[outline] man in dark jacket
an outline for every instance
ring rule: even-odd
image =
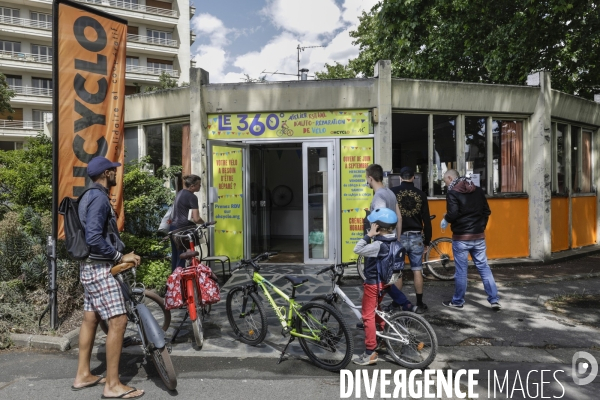
[[[455,278],[455,292],[452,300],[442,302],[444,306],[453,308],[462,309],[467,285],[467,275],[468,255],[470,254],[475,265],[480,275],[492,309],[496,311],[501,309],[495,279],[487,262],[485,236],[484,232],[491,212],[483,191],[468,178],[460,177],[456,170],[448,170],[444,175],[444,181],[448,187],[446,198],[447,206],[447,212],[442,223],[446,222],[451,224],[454,257],[456,269]]]
[[[409,258],[414,281],[415,290],[417,299],[418,313],[426,312],[428,306],[423,303],[423,285],[422,262],[423,254],[427,249],[431,240],[432,234],[432,230],[429,210],[427,196],[424,192],[416,188],[414,184],[414,171],[411,167],[405,166],[400,171],[402,181],[400,185],[395,187],[391,188],[396,197],[397,202],[402,218],[402,229],[399,238],[400,243],[406,250]]]
[[[109,271],[115,264],[127,262],[140,265],[140,257],[132,252],[128,254],[121,254],[124,246],[119,237],[114,210],[111,205],[109,197],[109,189],[116,185],[117,167],[122,165],[117,162],[112,162],[103,157],[95,157],[88,163],[87,172],[93,183],[80,200],[78,210],[81,223],[85,233],[86,241],[90,248],[89,258],[80,263],[80,280],[84,289],[84,314],[79,336],[79,360],[77,374],[71,390],[78,390],[104,383],[103,396],[110,398],[137,398],[143,395],[144,391],[127,386],[121,383],[118,372],[119,362],[127,320],[124,298],[119,285]],[[106,340],[106,358],[107,374],[106,378],[93,375],[90,370],[90,359],[97,327],[101,319],[107,321],[109,330]]]

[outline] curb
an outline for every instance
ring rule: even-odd
[[[80,328],[73,330],[62,336],[33,335],[31,334],[11,334],[11,340],[14,346],[18,347],[35,349],[65,351],[72,349],[78,345],[79,333]]]

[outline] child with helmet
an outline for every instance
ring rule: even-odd
[[[398,251],[397,240],[395,229],[398,219],[395,211],[388,208],[379,208],[370,213],[367,218],[371,225],[370,229],[367,233],[355,246],[354,253],[361,255],[365,258],[365,266],[364,270],[365,278],[362,305],[362,316],[365,333],[365,353],[353,360],[356,365],[368,365],[375,364],[378,359],[377,348],[376,325],[382,327],[383,321],[375,314],[375,310],[381,302],[385,291],[389,292],[393,300],[405,310],[416,312],[417,307],[412,305],[402,291],[393,284],[401,275],[401,271],[386,282],[382,282],[377,266],[377,258],[387,257],[390,251],[397,251],[393,258],[403,258],[397,262],[403,262],[404,252]]]

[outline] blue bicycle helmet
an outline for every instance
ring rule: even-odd
[[[367,218],[369,222],[373,223],[377,223],[380,227],[385,228],[391,228],[396,226],[398,220],[395,211],[388,208],[380,208],[371,212]]]

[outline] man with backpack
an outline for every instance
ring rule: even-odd
[[[80,280],[84,288],[84,314],[79,336],[79,359],[78,368],[72,390],[80,390],[104,383],[103,398],[140,398],[145,392],[122,384],[119,378],[118,369],[124,334],[127,323],[125,304],[120,286],[110,272],[113,266],[120,263],[134,263],[137,267],[140,263],[140,257],[132,252],[124,255],[120,252],[125,248],[119,237],[115,214],[109,199],[109,189],[116,185],[117,168],[122,165],[117,162],[112,162],[104,157],[95,157],[88,163],[87,172],[93,182],[78,200],[78,209],[79,217],[85,236],[85,241],[89,249],[88,258],[80,262]],[[107,321],[109,329],[106,341],[106,355],[107,373],[106,378],[93,375],[90,370],[91,353],[98,324],[101,319]]]
[[[403,293],[394,283],[401,280],[401,276],[404,263],[404,252],[394,232],[398,220],[395,211],[388,208],[379,208],[370,213],[367,218],[371,224],[369,232],[355,245],[354,252],[365,257],[365,264],[364,273],[366,278],[363,285],[362,316],[365,333],[365,352],[352,361],[360,366],[375,364],[378,360],[376,330],[376,325],[381,326],[383,321],[376,315],[375,310],[381,302],[383,297],[383,290],[388,290],[393,300],[405,310],[416,311],[417,307],[412,305]]]

